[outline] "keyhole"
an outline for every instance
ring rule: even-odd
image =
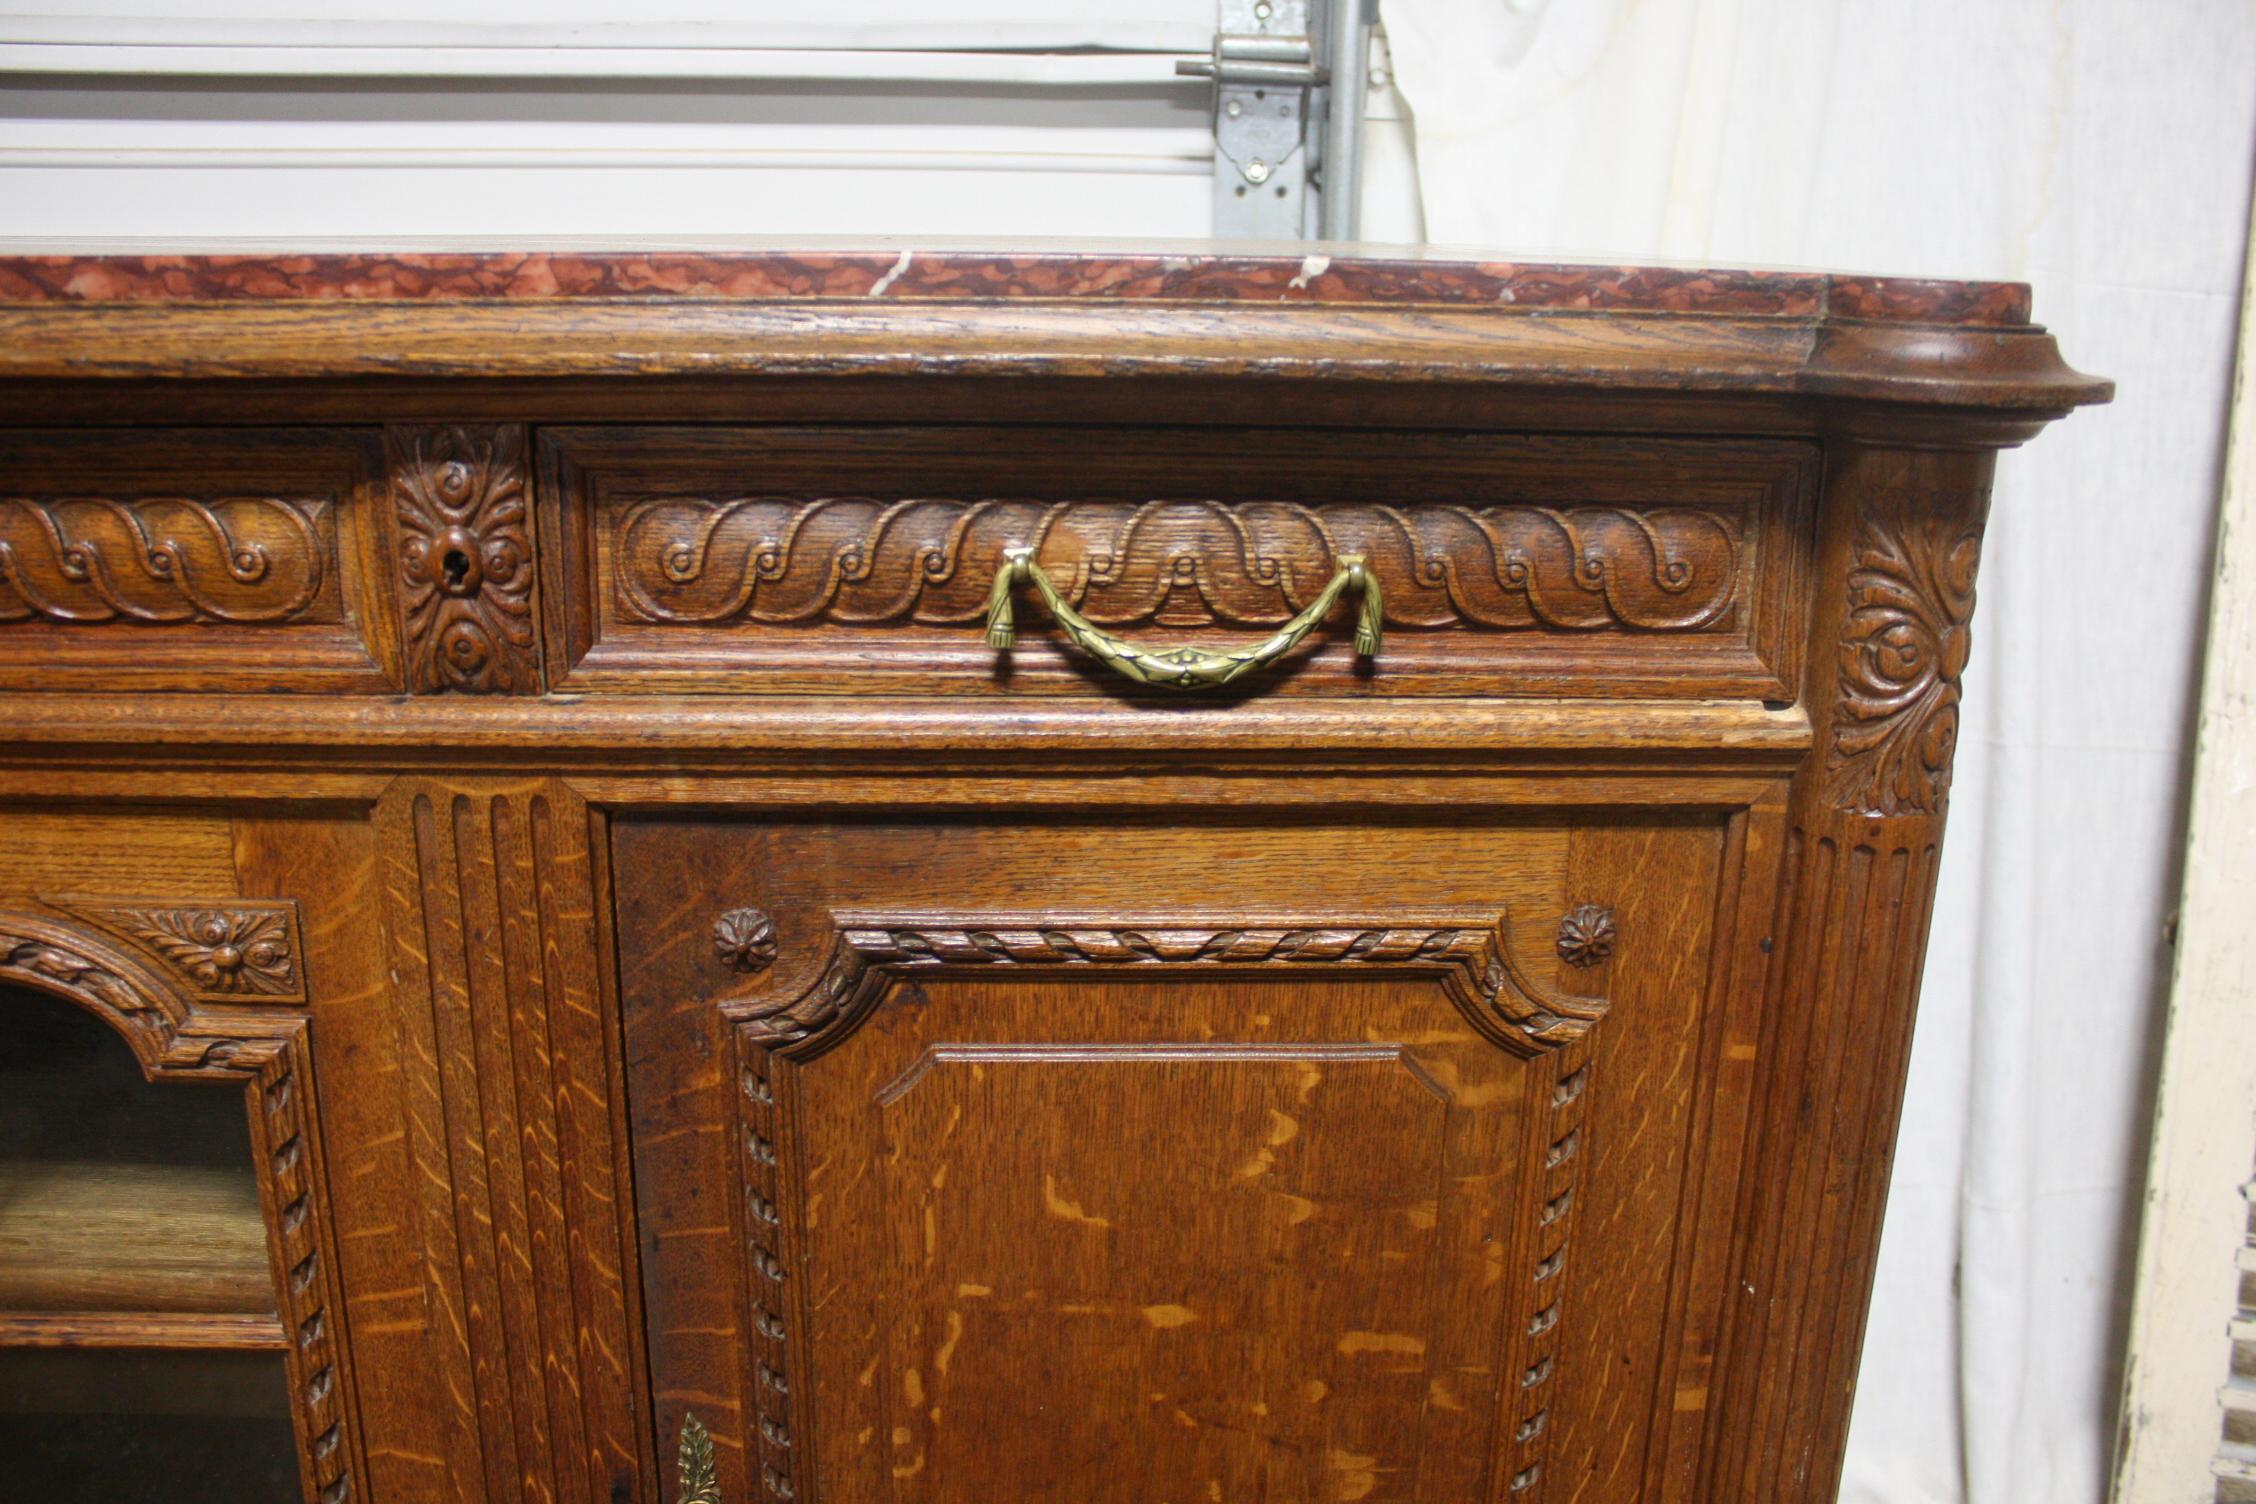
[[[460,526],[448,529],[432,540],[430,546],[435,553],[439,568],[437,584],[441,591],[454,597],[468,597],[477,594],[482,587],[484,571],[480,556],[481,544],[477,536],[466,528]]]

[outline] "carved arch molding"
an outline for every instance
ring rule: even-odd
[[[1158,918],[1146,923],[1050,914],[1012,916],[842,912],[835,915],[827,960],[810,986],[784,997],[723,999],[718,1006],[732,1027],[736,1052],[742,1291],[751,1327],[743,1385],[753,1402],[745,1445],[764,1497],[795,1497],[805,1480],[795,1476],[794,1433],[806,1423],[793,1409],[794,1332],[802,1326],[790,1263],[797,1242],[786,1208],[800,1199],[784,1182],[799,1158],[774,1075],[778,1062],[806,1063],[846,1042],[902,980],[1008,970],[1024,976],[1161,971],[1274,979],[1286,976],[1392,977],[1430,980],[1484,1039],[1543,1073],[1535,1094],[1526,1265],[1517,1269],[1503,1372],[1515,1375],[1497,1461],[1512,1496],[1535,1498],[1544,1470],[1575,1196],[1592,1072],[1589,1031],[1609,1010],[1608,996],[1571,993],[1539,983],[1514,954],[1509,915],[1457,911],[1344,923],[1336,919]],[[1613,954],[1616,938],[1611,910],[1585,904],[1579,922],[1604,931],[1604,947],[1581,945],[1562,927],[1557,955],[1587,976]],[[682,1497],[702,1498],[710,1477],[710,1444],[693,1413],[682,1426]],[[716,930],[719,961],[735,971],[728,948]],[[757,910],[731,910],[722,923],[749,915],[766,920]]]
[[[353,1496],[354,1454],[345,1395],[342,1299],[316,1141],[313,1075],[298,964],[297,915],[292,904],[228,899],[201,903],[53,899],[40,910],[0,908],[0,983],[12,983],[74,1003],[99,1017],[126,1041],[149,1081],[233,1079],[243,1082],[256,1172],[267,1228],[301,1468],[321,1504],[341,1504]]]

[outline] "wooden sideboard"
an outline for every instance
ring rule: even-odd
[[[1527,265],[1335,248],[1330,253],[867,251],[0,258],[0,1452],[43,1496],[623,1504],[1256,1504],[1827,1500],[1835,1491],[1912,1028],[1994,457],[2110,387],[2066,368],[2020,287],[1790,273]]]

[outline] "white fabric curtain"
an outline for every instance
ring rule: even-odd
[[[1414,130],[1430,240],[1607,259],[1667,258],[2030,280],[2072,363],[2120,381],[2116,405],[2077,415],[2004,462],[1989,534],[1939,905],[1842,1497],[1860,1504],[2095,1504],[2106,1489],[2164,972],[2256,125],[2256,4],[2226,0],[1385,0],[1384,18]]]

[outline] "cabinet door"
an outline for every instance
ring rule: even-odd
[[[1684,1348],[1713,1346],[1677,1235],[1712,1032],[1703,986],[1732,832],[1723,818],[1570,823],[1459,812],[1341,824],[1299,814],[1175,823],[1138,816],[802,823],[622,822],[615,832],[630,1106],[656,1425],[683,1457],[685,1489],[728,1500],[817,1496],[833,1504],[972,1504],[976,1501],[1423,1501],[1634,1496]]]
[[[280,1504],[303,1497],[285,1354],[289,1339],[279,1307],[251,1140],[239,1090],[145,1082],[128,1045],[100,1020],[67,1002],[0,980],[0,1459],[0,1496],[61,1503],[154,1496],[181,1503]]]

